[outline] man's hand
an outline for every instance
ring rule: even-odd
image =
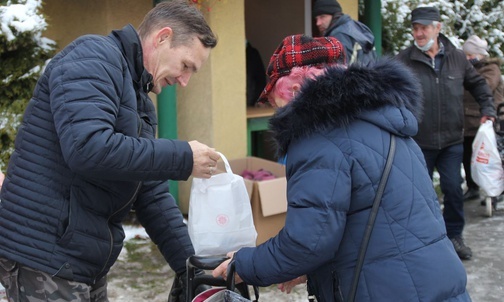
[[[487,116],[483,116],[482,118],[481,116],[480,124],[484,124],[487,120],[491,120],[494,124],[495,122],[495,118],[493,117]]]
[[[282,292],[286,292],[288,295],[294,287],[299,284],[302,284],[307,282],[307,278],[306,275],[303,275],[303,276],[296,278],[290,281],[279,284],[278,287]]]
[[[213,147],[212,149],[206,145],[201,143],[197,141],[190,141],[189,144],[192,150],[193,154],[193,165],[192,176],[199,178],[210,178],[215,172],[215,167],[220,157]]]

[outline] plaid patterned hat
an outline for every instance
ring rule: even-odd
[[[275,51],[271,58],[266,72],[268,76],[269,80],[266,86],[260,96],[258,102],[262,103],[266,102],[269,94],[279,78],[290,74],[293,67],[310,66],[322,68],[326,65],[338,63],[342,64],[346,64],[344,56],[343,47],[340,41],[333,37],[318,37],[314,38],[302,35],[293,35],[285,38]]]

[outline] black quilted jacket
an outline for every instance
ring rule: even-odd
[[[414,46],[408,48],[400,52],[397,57],[413,69],[422,86],[424,102],[424,118],[420,121],[418,134],[414,138],[422,149],[438,150],[456,144],[462,143],[464,138],[463,130],[464,126],[464,112],[463,99],[464,89],[469,90],[481,107],[481,115],[495,116],[495,109],[493,105],[493,96],[484,78],[480,76],[466,58],[462,50],[457,49],[444,35],[440,34],[438,39],[445,46],[445,54],[443,58],[440,73],[436,74],[432,66],[431,59]]]
[[[173,198],[168,191],[167,179],[186,180],[190,175],[193,163],[191,150],[187,142],[161,139],[154,140],[157,123],[155,108],[146,91],[151,77],[143,67],[141,44],[134,28],[129,25],[121,30],[114,31],[108,36],[87,35],[77,39],[54,57],[39,80],[25,113],[16,141],[1,194],[0,213],[0,256],[62,278],[91,284],[106,274],[120,253],[123,244],[124,234],[121,222],[133,206],[140,221],[174,270],[180,272],[184,270],[186,258],[194,252],[181,214]]]

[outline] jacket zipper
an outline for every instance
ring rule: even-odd
[[[440,90],[438,86],[440,85],[440,80],[435,68],[435,58],[431,58],[430,63],[430,65],[435,76],[435,88],[438,93],[438,100],[441,100],[441,94]],[[440,132],[441,126],[440,128],[441,122],[441,106],[442,108],[441,102],[438,102],[438,120],[437,124],[438,130],[438,149],[441,149],[441,130]]]
[[[93,284],[95,284],[97,280],[96,281],[97,276],[100,276],[103,272],[104,271],[111,256],[113,248],[113,235],[109,227],[108,226],[108,230],[110,239],[110,243],[109,254],[104,264],[104,265],[100,271],[95,277],[93,281]],[[123,210],[125,207],[130,205],[136,197],[142,183],[140,182],[139,182],[135,191],[133,195],[127,203],[111,215],[109,217],[107,220],[107,226],[110,219],[110,218],[114,216],[117,213]]]
[[[119,209],[110,215],[107,220],[107,226],[109,234],[110,239],[110,243],[109,254],[102,268],[98,273],[93,279],[93,284],[95,284],[97,280],[96,278],[101,275],[104,271],[110,259],[113,249],[113,235],[110,229],[110,227],[108,227],[110,219],[116,214],[124,209],[132,203],[136,197],[140,188],[142,184],[141,180],[137,185],[137,186],[131,198],[130,198],[126,204],[125,204]],[[142,129],[142,121],[139,115],[137,114],[139,120],[138,135],[139,137]]]
[[[440,84],[440,80],[438,74],[436,73],[435,66],[435,58],[431,58],[430,61],[431,62],[422,60],[414,59],[413,60],[424,63],[426,65],[431,67],[435,75],[435,82],[436,88],[438,92],[438,99],[441,100],[441,93],[437,86],[441,85]],[[441,105],[442,104],[438,103],[438,129],[440,129],[441,119]],[[441,133],[442,132],[438,131],[438,149],[442,148],[441,147]]]
[[[441,148],[441,108],[442,107],[441,102],[438,102],[438,124],[437,122],[438,130],[438,150],[442,149]],[[441,93],[439,87],[435,87],[438,92],[438,99],[441,100]],[[436,77],[436,86],[439,86],[439,77]]]

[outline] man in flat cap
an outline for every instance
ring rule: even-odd
[[[440,33],[442,26],[439,9],[429,6],[415,8],[411,13],[412,33],[414,40],[414,45],[407,48],[400,52],[397,57],[412,68],[421,83],[423,91],[424,109],[424,118],[419,123],[418,134],[413,138],[422,149],[431,178],[435,167],[440,175],[440,184],[444,199],[444,208],[443,215],[448,236],[451,240],[458,255],[463,260],[472,258],[472,250],[465,245],[462,234],[465,223],[464,215],[461,167],[463,152],[464,130],[464,115],[463,96],[464,88],[468,90],[480,106],[481,117],[480,122],[484,122],[488,119],[495,120],[495,109],[493,105],[493,96],[484,78],[480,76],[466,58],[464,52],[456,48],[447,37]]]
[[[364,64],[374,61],[376,58],[376,54],[374,42],[375,39],[373,34],[369,28],[361,22],[353,20],[349,15],[343,13],[341,6],[336,0],[316,0],[313,5],[312,10],[312,15],[315,20],[321,36],[337,38],[344,46],[346,61],[350,64],[357,62]]]

